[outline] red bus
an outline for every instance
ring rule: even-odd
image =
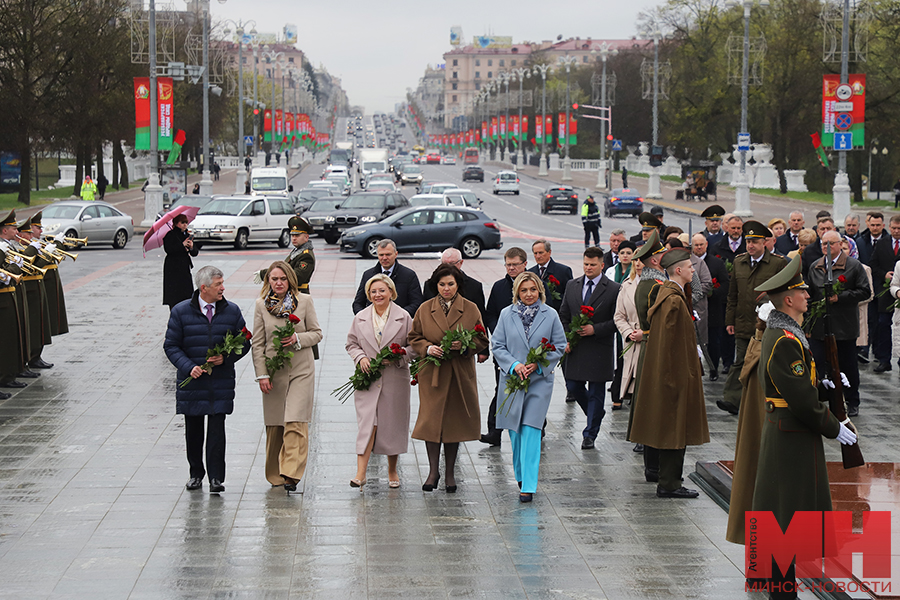
[[[479,149],[476,147],[467,147],[464,152],[464,164],[479,164]]]

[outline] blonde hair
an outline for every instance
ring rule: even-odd
[[[267,269],[263,278],[263,283],[260,295],[263,298],[267,297],[271,290],[271,286],[269,282],[269,275],[274,268],[279,268],[284,272],[287,278],[289,287],[288,292],[293,293],[295,296],[298,292],[298,283],[295,271],[287,262],[278,260],[272,263]]]
[[[394,282],[390,277],[383,273],[377,273],[368,280],[365,285],[365,294],[367,299],[369,299],[370,286],[379,281],[384,282],[391,292],[391,300],[396,300],[398,296]]]
[[[798,239],[798,243],[803,243],[801,244],[808,245],[814,243],[818,238],[818,237],[815,231],[809,228],[804,228],[797,235]]]
[[[643,262],[639,259],[633,259],[630,266],[629,272],[627,276],[628,280],[634,280],[637,276],[637,267],[636,263],[640,262],[643,266]]]
[[[788,228],[786,223],[783,219],[779,218],[772,218],[768,223],[767,227],[771,230],[775,225],[780,223],[785,229],[786,231]]]
[[[533,281],[537,287],[540,299],[542,302],[546,302],[545,286],[538,276],[534,272],[526,271],[517,276],[513,284],[513,304],[519,300],[519,290],[522,284],[527,280]]]

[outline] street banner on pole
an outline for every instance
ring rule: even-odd
[[[537,117],[535,124],[535,136],[534,138],[535,144],[539,144],[543,143],[544,139],[543,124],[543,117]]]
[[[272,113],[271,109],[265,109],[264,114],[264,131],[263,142],[272,142]]]
[[[546,143],[552,144],[553,136],[553,119],[552,114],[545,115],[544,134],[544,138]]]
[[[570,114],[569,129],[569,145],[577,145],[577,122],[576,118],[574,114]]]
[[[507,121],[505,115],[501,115],[499,118],[499,128],[500,126],[499,133],[500,139],[505,140],[507,139]]]
[[[171,150],[173,137],[173,85],[172,78],[160,76],[157,80],[158,129],[157,138],[159,150]],[[135,150],[150,150],[150,84],[149,77],[135,77],[134,82],[135,114],[135,124],[136,128],[135,145]]]
[[[491,125],[490,136],[491,140],[496,141],[497,139],[497,117],[491,117]]]
[[[848,84],[840,84],[840,75],[835,74],[823,75],[822,126],[821,145],[830,148],[835,147],[834,140],[835,133],[851,133],[852,143],[852,148],[865,148],[865,106],[866,74],[849,74]]]
[[[520,134],[520,142],[527,142],[528,132],[528,116],[523,114],[522,118]]]
[[[559,146],[565,145],[566,135],[566,116],[564,112],[560,112],[558,122],[558,137],[557,142]]]

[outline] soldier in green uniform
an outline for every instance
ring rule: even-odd
[[[648,317],[649,308],[655,303],[659,287],[666,281],[667,277],[660,267],[660,261],[665,248],[659,241],[658,231],[654,228],[650,232],[646,241],[637,251],[634,255],[633,260],[641,260],[644,266],[635,291],[635,304],[642,332],[642,338],[635,379],[635,383],[626,439],[631,440],[631,432],[637,399],[643,373],[644,352],[650,333],[650,323]],[[638,444],[634,450],[644,452],[645,477],[648,482],[658,482],[659,476],[659,457],[657,449]]]
[[[19,376],[37,378],[39,374],[29,368],[50,369],[53,365],[42,360],[41,356],[44,346],[51,344],[51,333],[49,303],[43,274],[37,272],[27,274],[24,278],[29,314],[29,324],[31,343],[27,367]],[[31,218],[19,223],[17,227],[17,241],[19,248],[18,252],[27,256],[37,256],[37,251],[31,244]],[[37,267],[36,259],[32,264]]]
[[[773,254],[765,247],[765,239],[772,236],[771,230],[757,221],[746,221],[741,228],[748,252],[735,256],[730,279],[725,321],[728,334],[735,336],[735,360],[730,370],[724,387],[723,398],[716,403],[719,408],[734,415],[738,414],[742,389],[739,379],[749,341],[754,335],[756,327],[756,310],[759,304],[754,288],[766,281],[780,271],[786,263],[784,258]]]
[[[14,292],[10,292],[15,298],[11,306],[8,302],[7,307],[14,306],[16,310],[16,327],[12,330],[17,332],[17,339],[19,351],[16,356],[15,369],[8,372],[0,370],[0,387],[9,388],[23,388],[28,385],[15,379],[19,374],[25,372],[30,350],[29,314],[27,304],[27,299],[24,284],[14,285]],[[4,254],[4,262],[0,263],[4,270],[17,276],[24,277],[22,268],[24,264],[23,259],[12,256],[8,251],[16,251],[18,245],[14,246],[17,222],[14,210],[0,220],[0,249]],[[6,362],[6,366],[9,367],[14,363]]]
[[[68,326],[64,292],[58,269],[58,261],[54,260],[52,253],[58,248],[54,242],[44,247],[42,252],[38,252],[35,264],[40,267],[48,270],[44,279],[49,304],[51,336],[55,336],[68,333]],[[31,216],[32,238],[39,246],[43,231],[41,222],[42,216],[42,210]]]
[[[4,332],[4,343],[0,344],[0,387],[4,387],[7,382],[15,381],[16,376],[24,365],[21,330],[18,317],[15,288],[15,280],[12,271],[12,266],[6,263],[6,253],[0,249],[0,331]],[[0,400],[8,399],[12,394],[0,391]]]
[[[843,444],[854,444],[857,436],[849,419],[840,424],[820,395],[831,382],[820,382],[809,344],[800,326],[807,308],[808,292],[801,273],[802,259],[798,256],[776,274],[754,288],[757,293],[766,292],[775,307],[767,319],[767,328],[762,338],[759,378],[766,397],[766,412],[761,435],[758,467],[752,506],[752,511],[771,511],[782,529],[786,531],[795,511],[832,511],[832,505],[822,437],[836,438]],[[781,577],[777,566],[773,564],[773,581],[789,591],[771,594],[769,598],[796,598],[796,592],[790,589],[795,582],[793,565]],[[754,572],[747,572],[746,577],[753,578]]]

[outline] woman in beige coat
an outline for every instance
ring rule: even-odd
[[[406,311],[393,302],[397,297],[395,285],[388,275],[376,274],[365,285],[366,296],[372,304],[358,313],[352,321],[345,348],[352,359],[363,371],[368,372],[370,363],[381,350],[396,344],[406,350],[406,355],[386,365],[379,379],[366,390],[355,390],[354,397],[358,426],[356,448],[358,465],[356,478],[350,480],[351,487],[361,488],[366,482],[366,471],[371,452],[388,456],[388,479],[390,488],[400,488],[400,482],[397,470],[398,455],[408,451],[410,411],[410,383],[409,362],[413,355],[407,339],[413,320]]]
[[[489,343],[485,332],[474,337],[476,349],[461,352],[461,342],[454,342],[447,358],[437,367],[427,361],[418,374],[420,407],[412,438],[425,440],[430,470],[422,489],[433,492],[439,481],[440,446],[444,445],[447,493],[454,493],[457,489],[454,471],[460,442],[480,439],[480,415],[475,367],[475,356],[486,349]],[[434,272],[430,280],[439,292],[437,296],[421,304],[415,316],[408,341],[418,356],[443,357],[441,342],[446,332],[454,329],[472,330],[479,326],[484,330],[478,306],[458,294],[464,277],[462,272],[454,265],[442,264]]]
[[[260,297],[256,300],[252,344],[252,356],[257,380],[262,394],[267,438],[265,471],[267,480],[274,486],[283,484],[287,492],[296,491],[297,484],[305,472],[308,453],[308,424],[311,419],[314,395],[314,361],[312,347],[323,339],[311,297],[299,292],[295,271],[285,261],[276,261],[268,268]],[[280,369],[273,374],[267,371],[266,360],[276,355],[273,336],[275,329],[287,325],[291,314],[300,320],[294,324],[294,334],[281,342],[283,347],[293,352],[293,357]]]
[[[634,298],[637,285],[640,280],[640,275],[644,264],[638,259],[633,259],[631,270],[627,277],[622,283],[617,299],[614,321],[623,341],[624,348],[628,347],[629,343],[633,342],[630,348],[624,352],[619,396],[623,401],[627,398],[631,398],[633,393],[638,360],[642,341],[642,331],[640,326]]]

